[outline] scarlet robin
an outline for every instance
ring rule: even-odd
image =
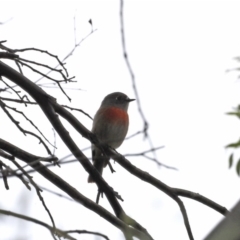
[[[131,99],[123,93],[119,92],[115,92],[106,96],[103,100],[100,107],[97,112],[94,118],[93,122],[92,131],[98,138],[102,143],[106,144],[115,149],[116,149],[121,145],[125,138],[128,130],[129,123],[129,119],[127,111],[128,110],[129,102],[133,101],[136,99]],[[101,175],[103,171],[103,167],[107,167],[106,166],[110,158],[104,155],[99,148],[92,144],[92,155],[93,165]],[[91,176],[89,174],[88,182],[94,182]]]

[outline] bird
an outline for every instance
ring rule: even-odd
[[[97,137],[101,143],[106,144],[112,148],[116,149],[121,146],[125,138],[128,131],[129,121],[128,112],[127,114],[129,103],[136,99],[130,99],[126,94],[119,92],[114,92],[107,95],[103,100],[98,110],[95,115],[93,120],[92,131]],[[103,168],[108,164],[110,157],[106,156],[98,147],[93,144],[91,147],[92,151],[92,155],[93,165],[102,176]],[[93,178],[89,174],[88,180],[89,184],[94,182]]]

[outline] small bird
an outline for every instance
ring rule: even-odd
[[[103,100],[100,107],[95,115],[93,120],[92,133],[96,134],[96,135],[101,142],[115,149],[116,149],[121,145],[124,140],[128,130],[129,120],[127,110],[128,110],[129,102],[133,101],[136,99],[131,99],[123,93],[119,92],[115,92],[106,96]],[[107,165],[110,158],[104,155],[99,148],[92,144],[92,155],[93,165],[98,171],[102,176],[103,168]],[[88,181],[90,183],[95,182],[89,174]]]

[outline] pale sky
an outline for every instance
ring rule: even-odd
[[[172,187],[177,187],[199,193],[230,209],[239,199],[239,180],[234,169],[228,169],[228,157],[231,152],[223,147],[239,139],[239,120],[224,114],[240,103],[238,72],[226,73],[226,70],[240,66],[233,58],[240,55],[240,17],[239,13],[240,1],[133,1],[127,0],[125,4],[124,16],[127,51],[135,76],[143,111],[150,125],[149,132],[155,147],[165,145],[164,149],[158,151],[157,155],[160,162],[177,168],[178,172],[158,167],[154,163],[144,158],[136,157],[128,158],[132,163]],[[0,1],[0,23],[11,18],[13,19],[0,27],[1,40],[7,40],[6,46],[10,48],[19,48],[34,47],[43,49],[64,58],[74,46],[74,15],[76,20],[76,31],[77,43],[92,30],[87,20],[92,19],[95,32],[87,38],[68,60],[66,66],[70,74],[76,77],[77,83],[69,86],[82,89],[82,91],[66,90],[72,98],[71,106],[81,108],[93,117],[103,98],[108,94],[115,91],[121,91],[134,98],[130,76],[123,58],[120,34],[119,1]],[[108,168],[104,169],[103,177],[124,199],[122,205],[125,211],[147,229],[154,239],[188,239],[187,234],[178,205],[163,193],[155,188],[131,175],[117,164],[112,164],[117,173],[112,175]],[[110,224],[82,206],[44,191],[43,196],[54,218],[57,227],[66,230],[74,229],[96,231],[106,234],[110,239],[123,239],[121,232]],[[50,224],[50,220],[34,190],[29,192],[18,179],[9,179],[10,191],[5,190],[3,182],[0,186],[1,196],[0,208],[20,213],[37,218]],[[196,240],[202,239],[223,218],[219,213],[193,200],[182,198],[186,208],[193,234]],[[10,217],[0,218],[1,230],[0,240],[23,239],[39,240],[52,238],[47,230],[32,223],[21,222]],[[0,130],[2,138],[32,153],[47,156],[42,146],[33,137],[24,137],[0,110]],[[97,190],[95,185],[87,183],[87,174],[78,162],[51,169],[88,197],[94,200]],[[50,125],[38,108],[29,106],[26,110],[30,118],[36,122],[47,137],[53,142],[53,133]],[[148,142],[143,140],[142,135],[127,141],[117,150],[121,153],[138,153],[150,148]],[[141,129],[143,124],[134,101],[129,108],[130,123],[128,136]],[[55,62],[42,54],[24,54],[23,57],[55,66]],[[82,149],[90,143],[68,126],[71,135]],[[55,89],[44,89],[53,96],[62,104],[70,104],[62,93]],[[70,153],[58,137],[56,154],[60,158]],[[33,174],[35,181],[41,186],[61,192],[37,174]],[[90,130],[92,121],[80,113],[72,112]],[[86,235],[82,236],[73,235],[78,239],[94,240],[99,238]],[[112,212],[105,197],[99,203]],[[26,70],[26,75],[34,82],[38,77]],[[30,128],[21,117],[17,116],[25,128]],[[90,151],[85,151],[86,155],[90,157]]]

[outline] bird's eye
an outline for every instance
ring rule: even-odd
[[[121,96],[117,96],[116,99],[117,101],[121,101],[122,99],[122,97]]]

